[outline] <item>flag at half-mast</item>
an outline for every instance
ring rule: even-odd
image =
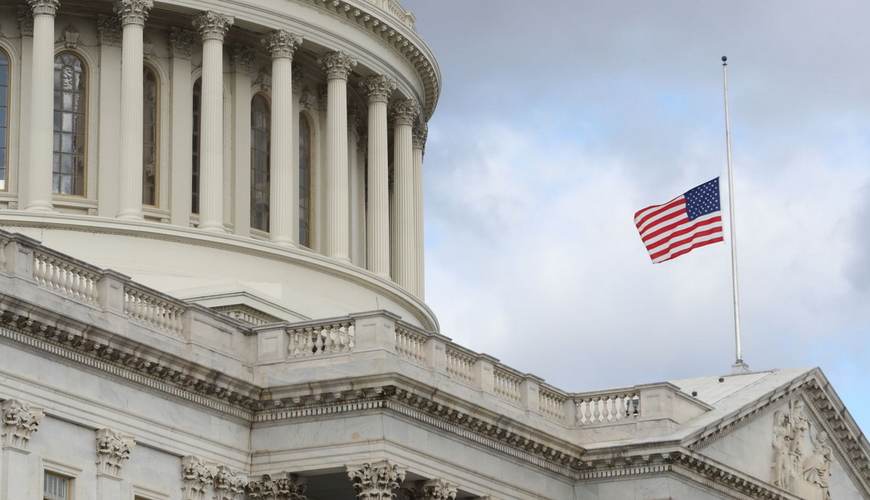
[[[718,177],[692,189],[664,204],[651,206],[638,211],[635,215],[635,224],[653,263],[660,263],[687,253],[696,248],[724,241],[723,235],[719,183]]]

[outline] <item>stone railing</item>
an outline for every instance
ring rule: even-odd
[[[126,314],[132,321],[180,336],[183,331],[182,316],[187,308],[187,304],[137,284],[131,282],[124,285],[124,310]]]
[[[294,358],[314,356],[320,356],[325,354],[344,353],[353,351],[355,340],[355,334],[353,321],[349,317],[323,322],[309,322],[288,327],[286,331],[290,338],[288,350],[289,356]]]
[[[390,14],[394,18],[398,20],[407,27],[416,32],[415,21],[413,14],[403,8],[397,0],[363,0],[367,3],[373,5]]]
[[[33,277],[39,285],[49,288],[59,293],[83,302],[95,305],[99,303],[99,295],[96,287],[98,270],[84,264],[72,262],[68,257],[53,254],[44,250],[33,251]]]
[[[583,426],[597,424],[614,423],[624,420],[637,418],[640,414],[640,402],[639,391],[631,388],[628,389],[573,396],[573,400],[576,407],[574,424],[578,426]]]

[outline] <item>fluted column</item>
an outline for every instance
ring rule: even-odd
[[[295,247],[298,230],[294,232],[294,208],[299,202],[298,171],[294,171],[293,156],[295,152],[292,147],[297,119],[293,112],[293,103],[292,62],[295,51],[302,41],[301,37],[284,30],[276,30],[268,34],[262,41],[269,49],[272,59],[272,90],[270,169],[270,240],[275,243]]]
[[[414,173],[412,142],[412,128],[420,111],[419,105],[412,99],[400,99],[393,103],[392,111],[395,123],[394,138],[394,148],[396,231],[397,242],[396,249],[396,271],[395,282],[412,293],[416,291],[417,276],[416,263],[416,222],[414,192]]]
[[[326,158],[326,229],[325,254],[339,260],[349,261],[349,188],[347,130],[347,91],[346,86],[349,73],[358,62],[350,56],[341,52],[334,52],[322,57],[321,62],[327,74],[327,90],[328,94],[327,109]]]
[[[37,211],[53,211],[52,198],[52,171],[53,99],[54,45],[54,20],[59,4],[59,0],[27,0],[33,12],[33,54],[31,64],[30,136],[29,145],[30,164],[26,170],[28,178],[27,183],[28,192],[26,210]]]
[[[228,29],[233,23],[233,18],[211,11],[200,13],[192,23],[200,32],[203,42],[202,67],[202,100],[201,123],[200,181],[200,229],[218,232],[226,232],[223,222],[223,86],[223,42]]]
[[[389,277],[390,271],[389,187],[388,172],[388,138],[387,105],[390,96],[396,87],[396,82],[386,76],[379,75],[366,78],[362,83],[368,102],[368,154],[367,195],[368,205],[366,225],[366,242],[367,270],[383,277]]]
[[[415,224],[416,278],[416,288],[415,295],[423,301],[425,297],[424,246],[423,185],[423,160],[425,144],[428,133],[428,125],[423,123],[414,126],[412,133],[414,165],[414,182]]]
[[[357,498],[361,500],[391,500],[396,497],[393,491],[404,481],[406,468],[386,461],[372,463],[366,463],[359,466],[347,466],[348,475],[357,493]]]
[[[118,0],[115,5],[115,11],[119,16],[123,30],[122,49],[120,125],[120,183],[119,190],[120,198],[118,218],[127,219],[142,219],[143,149],[143,37],[144,23],[153,4],[152,0]]]

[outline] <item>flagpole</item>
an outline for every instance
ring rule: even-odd
[[[732,366],[732,373],[736,374],[748,372],[748,367],[744,362],[741,342],[739,304],[735,221],[734,198],[731,144],[727,76],[727,56],[722,56],[724,92],[725,120],[727,157],[730,227],[732,280],[733,302],[735,337],[735,362]]]

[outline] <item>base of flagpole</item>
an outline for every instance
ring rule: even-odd
[[[738,361],[731,365],[732,371],[732,375],[736,375],[750,373],[749,365],[741,360]]]

